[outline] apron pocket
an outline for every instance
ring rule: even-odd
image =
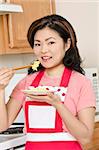
[[[33,105],[35,106],[31,105],[30,105],[28,109],[30,110],[28,110],[29,114],[29,119],[28,117],[29,121],[28,119],[29,123],[29,128],[55,128],[55,123],[56,113],[56,109],[52,106],[39,106]]]

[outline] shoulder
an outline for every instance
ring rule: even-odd
[[[70,79],[72,83],[76,83],[77,85],[82,86],[83,85],[91,82],[89,78],[82,74],[76,71],[72,71],[71,78]]]
[[[90,91],[93,87],[92,86],[91,80],[84,75],[78,72],[74,71],[72,71],[72,72],[68,86],[68,91],[69,89],[70,93],[75,93],[75,94],[79,93],[83,90],[90,89]]]
[[[16,87],[26,87],[30,85],[35,78],[39,72],[34,73],[29,75],[27,75],[21,80],[20,80]]]

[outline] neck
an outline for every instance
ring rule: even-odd
[[[61,76],[64,69],[64,65],[62,63],[62,65],[51,68],[49,68],[45,69],[45,73],[46,72],[48,76]]]

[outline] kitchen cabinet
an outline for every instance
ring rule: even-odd
[[[88,144],[84,147],[84,150],[99,150],[99,122],[97,122],[96,121],[95,126],[93,137],[92,142]]]
[[[4,36],[3,32],[4,34],[3,30],[4,32],[3,22],[2,21],[3,17],[1,15],[0,20],[0,54],[6,53],[5,52],[4,44],[5,46],[4,41]]]
[[[0,42],[1,40],[0,49],[0,54],[7,54],[24,53],[32,53],[33,51],[30,47],[27,41],[27,34],[28,28],[33,21],[41,17],[46,15],[55,13],[55,1],[53,0],[6,0],[9,2],[18,4],[22,5],[23,9],[23,13],[16,13],[0,16]]]

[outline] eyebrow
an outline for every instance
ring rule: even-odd
[[[56,39],[54,37],[50,37],[44,40],[47,41],[51,39]],[[33,40],[39,42],[41,41],[39,40]]]

